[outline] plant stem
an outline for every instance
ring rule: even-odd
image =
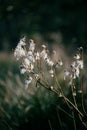
[[[73,107],[83,118],[83,115],[75,105],[64,95],[61,96],[64,98],[65,102],[68,102],[72,107],[73,105]],[[37,82],[42,86],[52,91],[58,95],[58,93],[59,91],[54,88],[52,89],[51,90],[49,86],[46,86],[38,80]]]
[[[76,123],[74,113],[73,109],[72,112],[73,120],[74,126],[74,130],[78,130],[76,128]]]
[[[59,122],[61,129],[62,130],[63,130],[62,126],[62,122],[60,118],[60,116],[57,110],[57,115]]]
[[[73,118],[71,115],[62,108],[58,106],[56,107],[61,110],[63,112],[68,116],[71,118]]]
[[[83,117],[83,115],[79,110],[69,99],[64,96],[64,99],[71,104],[76,111]]]
[[[51,130],[52,130],[52,128],[50,120],[48,120],[49,125]]]

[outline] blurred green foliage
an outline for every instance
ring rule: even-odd
[[[50,40],[49,37],[49,35],[53,32],[60,32],[64,41],[61,42],[65,44],[65,46],[71,44],[76,46],[80,46],[87,47],[87,43],[86,45],[87,39],[87,14],[86,16],[87,8],[87,1],[83,0],[38,0],[0,0],[0,47],[1,45],[0,49],[8,49],[13,47],[16,46],[17,43],[21,35],[25,34],[31,37],[33,35],[31,34],[37,33],[41,34],[46,40]]]

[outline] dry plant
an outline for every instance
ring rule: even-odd
[[[74,129],[76,130],[75,114],[75,110],[76,111],[79,118],[84,126],[87,128],[87,126],[83,119],[85,117],[86,113],[83,100],[83,88],[82,73],[84,65],[83,64],[83,47],[78,48],[78,49],[75,55],[74,54],[74,59],[72,63],[65,69],[64,68],[64,64],[61,58],[57,59],[53,58],[53,57],[57,57],[57,52],[55,51],[54,50],[52,55],[45,44],[41,45],[42,46],[38,48],[32,39],[29,40],[29,43],[26,39],[26,37],[22,37],[24,38],[21,38],[16,48],[15,47],[14,55],[17,61],[19,61],[20,65],[20,73],[24,75],[25,77],[25,89],[28,89],[29,85],[32,86],[38,87],[41,86],[55,93],[65,101],[65,102],[72,111],[71,116],[72,114],[74,125]],[[61,86],[59,79],[59,75],[61,74],[57,72],[62,69],[64,69],[63,73],[64,79],[64,83],[66,83],[66,85],[70,86],[71,92],[73,99],[73,101],[70,100],[64,92],[63,90],[63,86]],[[77,101],[77,94],[78,92],[81,96],[81,106],[83,107],[79,108]],[[76,86],[76,81],[79,80],[79,87]],[[50,125],[50,122],[49,123]]]

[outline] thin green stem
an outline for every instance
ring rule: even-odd
[[[71,86],[72,94],[75,106],[78,108],[78,107],[75,96],[73,95],[74,91],[73,88],[74,90],[74,84]]]
[[[69,99],[64,96],[64,99],[71,104],[71,107],[72,105],[74,109],[83,117],[83,115],[79,110]]]
[[[82,119],[81,115],[78,114],[80,120],[85,128],[87,128],[86,122],[85,124],[82,120]]]
[[[64,96],[64,94],[61,88],[61,86],[57,78],[56,73],[55,71],[54,75],[55,74],[54,78],[55,77],[56,84],[59,90],[56,91],[61,91],[59,92],[63,95],[61,96]],[[68,102],[66,102],[66,99],[65,101],[69,108],[70,108],[70,104],[69,106]]]
[[[59,122],[61,129],[62,130],[63,130],[62,126],[62,122],[59,114],[57,110],[57,115]]]
[[[52,128],[50,120],[48,120],[49,125],[50,129],[51,130],[52,130]]]
[[[62,108],[58,106],[56,107],[63,112],[68,116],[71,118],[73,118],[71,115]]]
[[[72,107],[73,105],[74,110],[75,109],[82,117],[83,115],[75,105],[69,100],[66,96],[62,95],[65,101],[66,102],[70,104]],[[54,88],[52,90],[50,87],[46,86],[38,80],[37,82],[42,86],[52,91],[58,95],[59,93],[59,91]]]
[[[72,112],[73,120],[74,126],[74,130],[78,130],[76,128],[76,124],[75,117],[73,109]]]

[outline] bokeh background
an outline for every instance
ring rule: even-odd
[[[10,50],[14,47],[15,47],[21,35],[25,35],[25,34],[29,36],[36,34],[39,34],[46,40],[53,42],[53,38],[51,37],[51,33],[56,33],[57,36],[61,37],[62,41],[62,44],[67,45],[67,46],[71,44],[75,46],[82,45],[80,46],[85,46],[87,47],[86,43],[87,41],[87,14],[86,16],[87,8],[87,2],[83,0],[54,0],[41,0],[28,0],[0,0],[0,50],[6,49]]]
[[[0,130],[29,130],[27,129],[34,130],[67,130],[74,129],[73,123],[72,119],[63,111],[64,110],[71,115],[71,112],[66,105],[63,100],[53,93],[48,91],[43,88],[30,87],[27,91],[24,87],[24,77],[20,75],[18,64],[13,57],[13,53],[16,46],[20,38],[25,35],[29,39],[34,39],[35,43],[42,44],[46,43],[50,50],[55,49],[58,51],[59,56],[63,57],[63,59],[67,65],[72,59],[73,55],[78,47],[82,46],[84,49],[84,74],[83,78],[84,84],[84,88],[85,106],[87,111],[87,84],[86,86],[87,76],[86,74],[87,70],[87,12],[87,1],[83,0],[0,0]],[[85,130],[85,127],[81,123],[81,122],[76,115],[76,119],[77,129],[81,129]],[[69,91],[67,87],[63,81],[60,83],[65,87],[64,90],[67,95],[68,92],[68,97],[71,98]],[[80,107],[80,95],[78,95],[78,103]],[[62,111],[60,108],[64,108]],[[87,121],[84,117],[85,122]]]

